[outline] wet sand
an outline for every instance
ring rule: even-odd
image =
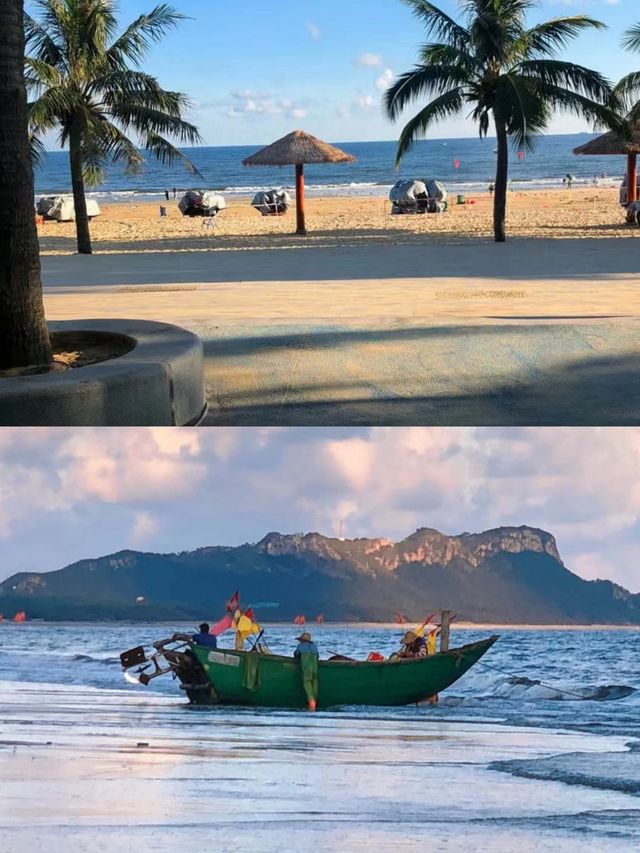
[[[214,220],[210,229],[203,226],[203,219],[182,217],[175,201],[111,203],[102,205],[102,215],[90,223],[95,252],[187,252],[329,246],[407,243],[464,239],[479,240],[492,239],[492,203],[487,193],[465,196],[472,203],[458,205],[453,195],[449,209],[444,215],[392,216],[390,203],[382,197],[307,197],[307,227],[310,235],[302,241],[291,234],[295,229],[295,211],[291,209],[282,217],[263,217],[251,207],[248,198],[228,200],[228,207]],[[509,192],[507,225],[510,236],[546,239],[633,237],[637,230],[624,225],[624,213],[618,203],[618,188],[590,187],[566,190]],[[75,252],[75,227],[73,223],[48,222],[38,227],[42,253],[47,254]],[[167,208],[168,216],[162,219],[159,214],[160,204]]]
[[[562,850],[573,853],[584,850],[586,832],[595,850],[628,851],[636,839],[632,816],[638,799],[623,792],[573,787],[548,779],[527,779],[491,769],[492,761],[527,761],[546,755],[590,754],[596,764],[600,752],[625,751],[625,739],[478,722],[429,720],[429,709],[319,713],[258,712],[229,709],[188,710],[180,701],[153,694],[70,686],[1,682],[0,713],[4,723],[0,748],[0,848],[7,853],[45,849],[52,852],[158,853],[189,848],[235,852],[239,846],[264,851],[311,849],[322,851],[420,850],[506,853]],[[615,834],[605,826],[607,814],[616,814]]]

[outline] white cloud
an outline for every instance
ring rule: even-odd
[[[129,542],[132,547],[137,548],[150,544],[158,533],[159,527],[158,521],[149,512],[142,512],[136,514],[134,523],[129,534]]]
[[[381,91],[385,91],[389,87],[393,81],[394,77],[392,69],[386,68],[380,77],[376,81],[376,88]]]
[[[378,105],[377,101],[372,95],[368,94],[359,97],[356,103],[361,109],[366,110],[374,109]]]
[[[227,105],[227,116],[231,118],[244,117],[255,117],[259,118],[273,116],[281,116],[289,118],[302,118],[308,114],[308,110],[304,105],[297,103],[289,98],[279,98],[268,92],[245,90],[230,93],[231,102]]]
[[[363,67],[379,67],[382,63],[382,59],[380,55],[368,52],[364,52],[357,57],[354,61],[355,65]]]
[[[315,22],[311,21],[307,23],[307,31],[310,36],[312,40],[320,40],[322,37],[322,33],[319,28]]]

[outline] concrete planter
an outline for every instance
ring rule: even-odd
[[[124,354],[104,362],[62,372],[0,379],[0,426],[154,426],[192,425],[200,422],[206,411],[203,376],[203,350],[201,340],[194,334],[174,325],[140,320],[97,320],[52,321],[49,325],[52,335],[83,332],[89,336],[117,341]]]

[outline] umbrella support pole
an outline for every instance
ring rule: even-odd
[[[627,157],[627,204],[631,203],[637,200],[637,154],[629,154]]]
[[[296,210],[297,224],[296,234],[306,236],[307,232],[305,222],[304,178],[303,164],[296,164],[295,171]]]

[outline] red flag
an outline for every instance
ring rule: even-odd
[[[236,591],[231,598],[227,603],[226,608],[228,612],[233,612],[237,609],[239,602],[239,593],[240,592]]]
[[[231,627],[233,622],[233,616],[229,611],[221,620],[211,627],[209,633],[215,636],[218,636],[227,630]]]
[[[254,612],[252,608],[248,608],[244,613],[245,617],[253,621],[255,617],[254,616]]]

